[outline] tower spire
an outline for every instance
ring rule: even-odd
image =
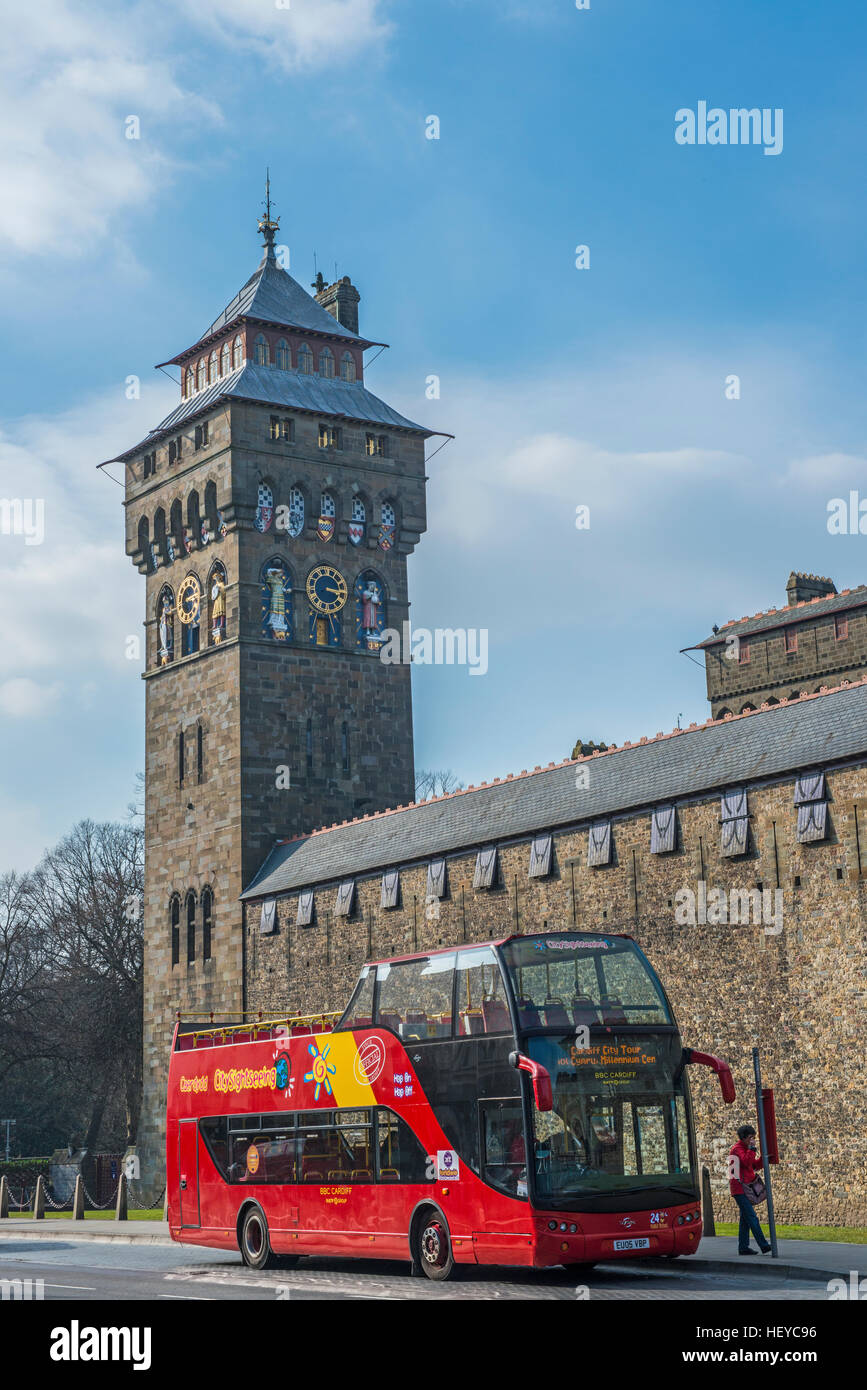
[[[263,202],[266,214],[258,219],[258,229],[263,235],[267,261],[276,261],[274,242],[276,232],[279,228],[279,217],[272,219],[271,212],[270,181],[270,169],[266,168],[266,196]]]

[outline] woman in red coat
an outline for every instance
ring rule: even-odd
[[[730,1191],[738,1206],[740,1214],[738,1241],[740,1255],[751,1255],[757,1253],[749,1244],[750,1233],[754,1234],[762,1253],[768,1253],[772,1247],[766,1240],[754,1206],[744,1191],[743,1183],[753,1183],[758,1170],[763,1169],[765,1160],[756,1153],[755,1141],[756,1130],[748,1125],[743,1125],[737,1131],[738,1141],[730,1150],[729,1163]]]

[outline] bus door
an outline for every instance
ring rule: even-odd
[[[182,1227],[197,1228],[201,1226],[199,1197],[198,1144],[198,1122],[194,1118],[179,1121],[180,1218]]]
[[[472,1218],[479,1224],[473,1232],[474,1252],[479,1263],[488,1261],[522,1264],[532,1263],[532,1217],[528,1200],[527,1155],[522,1102],[520,1097],[479,1100],[479,1115],[483,1179],[488,1187],[483,1209]],[[502,1196],[525,1199],[517,1206],[503,1203]]]

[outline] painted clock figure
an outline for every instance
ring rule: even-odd
[[[327,565],[321,565],[312,570],[308,576],[306,584],[306,590],[311,605],[318,613],[329,616],[338,613],[345,605],[348,595],[348,587],[346,581],[335,567]]]

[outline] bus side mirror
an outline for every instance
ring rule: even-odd
[[[726,1104],[730,1104],[734,1102],[736,1095],[734,1083],[728,1063],[723,1059],[688,1048],[683,1048],[683,1060],[685,1064],[696,1064],[706,1066],[713,1070],[718,1077],[723,1099]]]
[[[536,1107],[540,1112],[553,1111],[553,1091],[550,1074],[546,1068],[520,1052],[514,1051],[509,1054],[509,1064],[515,1069],[526,1072],[531,1076]]]

